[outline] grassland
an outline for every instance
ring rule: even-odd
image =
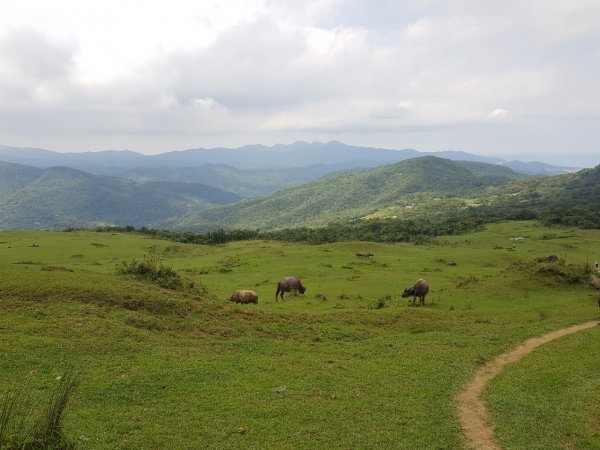
[[[64,420],[65,434],[81,448],[100,449],[161,448],[308,448],[464,448],[465,444],[455,412],[453,398],[480,364],[529,337],[598,317],[597,293],[578,275],[599,257],[600,231],[540,227],[531,221],[488,225],[484,231],[441,239],[427,246],[406,244],[342,243],[315,246],[265,241],[238,242],[220,246],[183,245],[132,234],[81,232],[0,232],[0,395],[16,383],[29,386],[41,397],[51,389],[57,377],[71,366],[85,369]],[[498,439],[507,448],[600,448],[598,354],[599,328],[548,345],[501,373],[486,393],[498,430]],[[188,288],[178,292],[117,274],[116,265],[152,254],[182,275]],[[411,307],[399,294],[421,276],[433,286],[425,307]],[[273,297],[279,277],[299,274],[308,292],[277,302]],[[235,305],[225,299],[234,288],[252,288],[259,293],[259,305]],[[535,262],[536,257],[558,254],[562,262],[557,267]],[[356,251],[371,251],[373,258],[357,259]],[[544,420],[552,433],[539,429]]]

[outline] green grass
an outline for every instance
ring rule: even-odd
[[[492,413],[497,419],[497,431],[503,449],[596,449],[600,448],[600,363],[598,356],[598,330],[594,329],[575,334],[544,345],[518,363],[510,365],[492,382],[486,396]]]
[[[83,232],[0,232],[0,363],[0,393],[15,380],[24,378],[41,393],[48,392],[52,383],[67,367],[86,367],[64,416],[63,431],[82,448],[99,449],[163,448],[330,448],[464,448],[465,444],[454,409],[453,398],[480,364],[527,338],[598,317],[597,294],[584,283],[573,283],[537,270],[536,257],[557,254],[568,267],[598,260],[591,250],[598,247],[600,232],[562,228],[546,229],[528,221],[487,226],[483,232],[440,239],[433,245],[342,243],[315,246],[261,241],[238,242],[214,247],[177,244],[136,235]],[[538,350],[568,361],[559,373],[597,373],[597,346],[576,344],[598,340],[598,329],[567,338],[575,344],[562,346],[562,340],[539,349],[522,363],[531,368],[521,374],[508,370],[496,380],[488,392],[501,443],[511,443],[513,403],[519,403],[520,393],[506,388],[533,371],[556,368],[544,358],[536,360]],[[541,379],[532,395],[547,395],[539,407],[561,425],[561,433],[529,433],[542,448],[560,448],[566,436],[574,436],[572,448],[598,448],[597,420],[600,407],[574,387],[554,396],[555,384]],[[184,280],[204,289],[177,291],[116,273],[116,266],[154,254]],[[307,293],[275,302],[276,282],[285,275],[300,275]],[[400,293],[422,276],[432,285],[424,307],[410,307]],[[226,296],[239,287],[259,292],[259,305],[230,304]],[[572,374],[564,383],[597,394],[598,385]],[[375,254],[368,260],[354,256],[360,250]],[[517,416],[525,423],[527,412]]]

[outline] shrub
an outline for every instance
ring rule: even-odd
[[[160,262],[160,258],[154,255],[149,256],[144,256],[143,260],[139,261],[135,258],[128,263],[124,262],[117,266],[116,272],[121,275],[129,275],[137,279],[151,281],[166,289],[181,290],[185,288],[185,285],[177,272],[170,267],[164,265]]]
[[[576,284],[587,283],[592,272],[591,267],[587,264],[566,264],[564,260],[545,257],[539,257],[530,262],[523,262],[512,265],[509,270],[525,273],[529,273],[533,277],[557,284],[564,284],[569,285]]]
[[[566,264],[562,263],[556,264],[540,263],[533,269],[533,273],[538,277],[549,278],[569,284],[578,284],[587,281],[591,272],[587,264]]]

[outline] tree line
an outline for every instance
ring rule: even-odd
[[[182,243],[190,243],[206,245],[216,245],[234,241],[257,240],[271,240],[320,244],[347,241],[404,242],[424,243],[437,236],[462,234],[478,230],[482,228],[485,222],[482,218],[470,217],[468,218],[451,218],[433,221],[424,221],[381,219],[361,220],[345,223],[332,223],[324,227],[312,228],[305,227],[287,228],[271,231],[264,231],[248,229],[219,230],[203,233],[183,232],[161,229],[154,229],[145,227],[137,228],[130,226],[101,226],[96,228],[96,232],[123,232],[143,234],[158,239],[164,239]],[[64,231],[76,231],[78,228],[69,228]]]
[[[153,238],[170,240],[175,242],[214,245],[235,241],[256,240],[271,240],[320,244],[347,241],[401,242],[425,243],[438,236],[464,234],[482,229],[484,224],[506,220],[538,220],[545,225],[552,226],[556,225],[573,226],[585,229],[600,229],[600,208],[584,208],[567,204],[562,208],[545,204],[536,205],[530,202],[523,206],[509,205],[482,206],[472,209],[457,216],[435,219],[400,220],[387,218],[366,220],[360,219],[347,222],[333,222],[321,227],[302,227],[286,228],[269,231],[262,231],[258,229],[219,229],[207,232],[178,231],[143,227],[137,228],[133,226],[99,226],[95,230],[99,232],[133,232],[147,235]],[[73,231],[81,228],[68,228],[64,231]]]

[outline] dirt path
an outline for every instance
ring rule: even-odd
[[[592,321],[553,332],[540,337],[530,339],[520,344],[516,347],[488,362],[476,372],[463,391],[456,397],[459,419],[462,427],[471,447],[478,450],[500,450],[499,446],[494,442],[493,436],[494,428],[488,425],[489,414],[483,401],[480,397],[488,382],[500,372],[506,364],[517,361],[532,351],[540,345],[573,333],[598,326],[598,321]]]

